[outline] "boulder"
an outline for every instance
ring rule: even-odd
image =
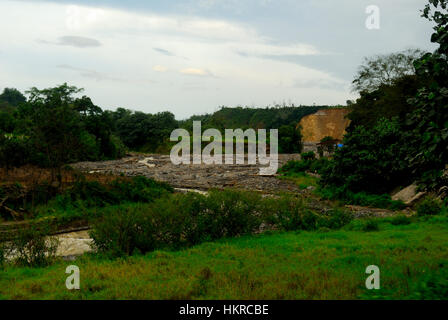
[[[392,200],[400,201],[398,200],[400,200],[409,206],[413,204],[420,199],[425,195],[426,195],[426,192],[418,192],[417,189],[418,186],[415,184],[413,184],[401,190],[392,196]]]

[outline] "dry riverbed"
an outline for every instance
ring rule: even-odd
[[[86,173],[93,173],[131,176],[143,176],[167,183],[175,188],[186,189],[208,190],[215,188],[219,189],[224,188],[235,188],[266,192],[291,191],[300,192],[300,188],[292,182],[277,179],[275,176],[263,176],[259,175],[259,169],[262,165],[250,165],[246,164],[242,165],[192,165],[176,165],[172,164],[169,155],[135,155],[118,160],[97,162],[85,162],[73,164],[72,167]],[[299,154],[280,154],[278,160],[278,166],[280,167],[288,161],[301,159]]]

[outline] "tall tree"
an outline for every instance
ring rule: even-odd
[[[414,150],[409,155],[410,164],[416,174],[423,174],[427,181],[434,181],[448,162],[448,9],[448,0],[430,0],[421,15],[430,21],[435,21],[434,32],[431,37],[431,42],[438,44],[438,49],[432,53],[427,53],[420,59],[415,62],[418,77],[429,79],[429,84],[420,88],[415,98],[408,101],[417,108],[408,118],[406,124],[411,133],[408,139]]]
[[[423,52],[418,49],[410,49],[403,51],[390,54],[378,55],[371,57],[364,58],[362,65],[359,68],[352,85],[352,89],[357,92],[372,92],[378,89],[383,85],[392,85],[394,81],[407,75],[415,75],[414,61],[422,56]]]

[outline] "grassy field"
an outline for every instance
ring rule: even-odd
[[[378,220],[378,230],[369,232],[362,230],[376,230],[375,226],[366,229],[367,221],[357,220],[338,231],[323,230],[310,232],[274,233],[218,241],[204,244],[185,250],[172,252],[158,251],[146,255],[112,260],[96,255],[86,255],[73,262],[60,261],[48,268],[28,268],[8,267],[0,273],[0,299],[360,299],[448,299],[448,216],[438,216],[426,218],[414,218],[410,224],[398,224],[391,219]],[[66,266],[74,264],[80,268],[81,280],[81,290],[71,292],[65,288]],[[365,268],[370,265],[378,265],[381,271],[381,289],[370,291],[365,288]]]

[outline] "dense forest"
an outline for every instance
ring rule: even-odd
[[[193,120],[202,121],[203,128],[231,129],[264,128],[269,129],[277,127],[280,131],[280,152],[301,152],[301,140],[300,131],[297,125],[301,118],[327,106],[314,107],[276,106],[262,109],[242,107],[233,108],[223,107],[215,113],[199,116],[193,116],[186,120],[178,121],[170,111],[152,114],[120,108],[114,111],[104,110],[94,104],[88,96],[77,97],[83,90],[64,83],[58,87],[40,90],[35,87],[26,92],[28,98],[17,89],[6,88],[0,96],[0,136],[1,164],[7,167],[18,166],[29,163],[41,166],[54,167],[73,161],[114,159],[123,156],[126,150],[132,150],[146,152],[170,152],[169,136],[173,130],[180,127],[191,131]]]

